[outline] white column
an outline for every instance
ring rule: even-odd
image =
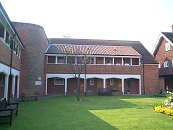
[[[6,39],[6,29],[4,29],[4,43]]]
[[[65,78],[65,96],[67,93],[67,78]]]
[[[46,96],[47,94],[47,82],[48,78],[46,76]]]
[[[122,65],[124,65],[124,59],[122,57]]]
[[[132,65],[132,58],[130,58],[130,65]]]
[[[103,81],[103,88],[106,88],[106,83],[104,78]]]
[[[4,99],[5,97],[8,101],[7,97],[8,99],[8,85],[9,75],[5,75],[5,80],[4,93]]]
[[[12,97],[14,97],[15,89],[15,76],[12,76],[12,90],[11,94],[12,92]]]
[[[19,89],[20,80],[20,76],[18,76],[17,83],[17,98],[19,98],[19,93],[20,87]]]
[[[124,79],[122,79],[122,92],[124,96]]]
[[[87,92],[87,86],[86,88],[87,83],[86,85],[87,79],[84,78],[84,92]]]
[[[142,94],[141,91],[141,77],[139,80],[139,94],[141,95]]]

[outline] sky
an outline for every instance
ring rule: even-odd
[[[0,0],[8,15],[11,21],[29,23],[37,24],[43,27],[45,31],[48,38],[62,38],[65,36],[70,36],[71,38],[84,39],[92,39],[115,40],[124,40],[139,41],[147,48],[150,53],[153,49],[161,32],[172,32],[173,18],[173,0]]]

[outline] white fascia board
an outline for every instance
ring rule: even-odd
[[[14,34],[12,35],[16,34],[16,33],[11,25],[9,21],[6,17],[2,10],[0,8],[0,11],[4,18],[7,23],[11,29]],[[24,47],[20,41],[20,40],[17,35],[16,37],[20,44],[23,49]]]

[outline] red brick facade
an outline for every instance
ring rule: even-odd
[[[0,38],[0,49],[1,47],[0,54],[0,63],[1,63],[5,65],[10,66],[11,56],[11,51],[9,47],[10,46],[7,46]],[[13,56],[12,59],[13,59],[12,63],[12,67],[15,68],[15,69],[20,71],[21,69],[21,58],[17,57],[13,52]]]
[[[13,24],[19,34],[22,41],[25,46],[25,48],[26,49],[22,50],[22,59],[21,84],[20,83],[21,88],[20,93],[22,93],[22,90],[25,89],[33,89],[40,93],[42,95],[46,94],[45,93],[45,90],[44,85],[45,87],[44,74],[44,53],[48,45],[48,40],[43,28],[41,26],[33,24],[23,23],[15,23],[17,22],[13,23]],[[36,82],[40,82],[42,84],[38,85],[36,84]]]
[[[141,90],[142,90],[141,94],[149,94],[158,93],[160,89],[159,89],[158,85],[159,77],[158,65],[156,64],[150,65],[152,64],[142,64],[139,66],[126,66],[106,65],[87,65],[87,69],[86,74],[117,74],[124,75],[122,74],[136,75],[140,75],[141,77]],[[67,65],[53,64],[46,64],[45,69],[48,75],[49,74],[69,74],[70,71],[69,70]],[[103,87],[103,83],[102,79],[95,79],[96,82],[97,80],[97,84],[95,84],[92,86],[89,85],[89,80],[87,80],[87,89],[90,90],[94,90],[96,93],[98,88],[102,88]],[[136,79],[133,79],[131,85],[134,87],[130,89],[131,93],[135,94],[139,94],[139,83],[140,81]],[[118,81],[118,79],[114,78],[114,80],[117,80],[115,85],[111,86],[109,83],[109,80],[106,80],[107,87],[113,88],[115,87],[119,89],[119,91],[122,91],[121,84],[121,80]],[[76,88],[77,83],[74,83],[77,80],[73,79],[73,81],[72,80],[68,80],[68,85],[69,83],[71,87],[68,86],[68,92],[73,92]],[[125,92],[126,94],[128,89],[127,86],[127,80],[125,80],[124,89],[126,90]],[[81,89],[83,89],[84,84],[82,79],[81,85]],[[53,89],[53,85],[51,88],[52,91],[47,91],[49,92],[53,92],[56,88]],[[49,79],[48,82],[48,87],[49,85],[51,81]],[[61,91],[62,93],[63,95],[64,91]]]
[[[160,68],[159,72],[160,70],[160,75],[166,75],[173,74],[173,68],[172,64],[173,56],[173,48],[172,44],[170,47],[170,51],[165,51],[165,43],[167,43],[167,41],[168,40],[164,39],[163,40],[159,46],[157,53],[155,56],[156,60],[160,63]],[[168,68],[164,68],[164,61],[167,60],[168,60],[169,67]]]
[[[162,89],[163,91],[167,91],[167,87],[170,91],[173,91],[173,49],[172,42],[173,42],[171,38],[173,37],[173,33],[169,32],[163,32],[160,34],[160,38],[158,42],[157,41],[157,46],[155,48],[154,55],[155,59],[159,62],[160,66],[159,73],[160,78],[159,79],[159,86],[160,90]],[[168,44],[169,48],[168,51],[166,48]],[[167,62],[166,64],[164,63]]]
[[[148,94],[154,93],[156,94],[160,91],[159,86],[159,76],[158,65],[144,65],[143,71],[144,69],[144,73],[143,76],[144,74],[143,83],[143,90],[142,88],[143,93]]]

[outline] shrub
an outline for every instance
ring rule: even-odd
[[[167,94],[166,97],[167,97],[165,101],[163,102],[156,102],[153,106],[154,111],[160,113],[167,114],[165,115],[173,116],[173,93],[172,92],[168,92],[167,90]]]

